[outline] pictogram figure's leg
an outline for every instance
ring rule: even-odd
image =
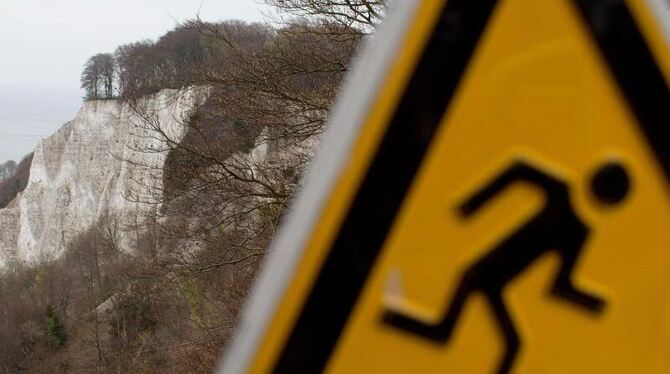
[[[444,343],[448,342],[452,334],[457,321],[462,312],[465,303],[472,290],[470,283],[471,276],[466,272],[460,284],[445,316],[439,323],[435,324],[427,323],[416,318],[399,312],[390,310],[386,312],[383,317],[383,322],[389,325],[433,341],[437,343]]]
[[[575,213],[571,204],[569,189],[567,184],[523,162],[517,162],[458,207],[465,218],[473,215],[510,185],[520,181],[535,184],[545,192],[546,200],[544,208],[531,220],[480,258],[465,272],[444,318],[438,323],[427,323],[413,316],[396,311],[386,311],[382,320],[387,324],[438,343],[448,342],[469,296],[474,292],[484,292],[505,339],[505,352],[497,373],[504,374],[509,373],[522,343],[502,298],[502,289],[513,279],[523,272],[538,258],[550,251],[557,251],[562,261],[552,288],[552,294],[594,313],[602,311],[606,302],[598,297],[577,288],[573,283],[572,276],[590,230]],[[596,190],[602,193],[597,197],[611,205],[622,201],[628,189],[628,178],[623,167],[608,166],[597,174]],[[619,181],[619,187],[612,189],[613,182]],[[608,188],[602,188],[601,184],[607,184]]]
[[[492,309],[494,315],[497,320],[505,341],[505,351],[497,372],[499,374],[508,374],[512,367],[520,347],[520,339],[516,331],[512,320],[502,299],[501,291],[500,289],[493,292],[487,292],[486,294]]]
[[[605,305],[605,301],[597,296],[577,288],[574,284],[572,277],[577,260],[582,250],[587,237],[586,229],[577,233],[573,231],[574,236],[574,240],[569,242],[566,247],[559,250],[562,262],[551,291],[553,295],[584,308],[591,312],[596,313],[601,312]]]

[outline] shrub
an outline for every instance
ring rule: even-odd
[[[65,344],[66,340],[65,326],[64,326],[52,305],[47,305],[46,311],[45,324],[45,336],[47,343],[51,349],[57,349]]]

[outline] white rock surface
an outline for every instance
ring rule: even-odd
[[[166,154],[162,152],[138,152],[138,149],[160,149],[164,146],[146,130],[138,127],[140,121],[127,104],[114,100],[86,102],[74,120],[66,124],[55,134],[39,143],[35,150],[27,189],[6,209],[0,210],[0,269],[12,261],[31,263],[42,259],[59,257],[72,239],[106,216],[113,216],[123,223],[129,223],[159,207],[132,201],[139,191],[149,192],[153,189],[160,190],[162,182],[162,168]],[[179,140],[183,135],[182,119],[187,115],[194,102],[194,92],[179,92],[167,90],[145,100],[143,104],[155,109],[155,113],[163,129],[174,139]],[[147,167],[133,167],[134,163],[139,163]]]

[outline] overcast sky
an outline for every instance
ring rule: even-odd
[[[239,19],[250,21],[263,20],[263,8],[254,0],[0,0],[0,43],[2,50],[0,57],[0,163],[9,159],[18,159],[32,150],[39,139],[49,135],[73,117],[81,105],[82,92],[79,87],[79,78],[82,67],[88,57],[101,52],[112,52],[121,44],[148,38],[156,39],[179,22],[192,17],[200,10],[201,19],[210,20]]]

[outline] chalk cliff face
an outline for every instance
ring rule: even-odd
[[[165,147],[141,123],[129,105],[115,100],[86,102],[74,120],[66,124],[55,134],[39,143],[35,150],[27,187],[7,208],[0,210],[0,268],[6,267],[9,262],[31,262],[58,257],[73,238],[106,217],[114,217],[123,224],[130,224],[159,206],[139,203],[136,199],[161,189],[163,164],[166,156],[165,152],[153,152]],[[184,131],[181,122],[193,107],[195,93],[189,92],[164,91],[146,100],[141,104],[152,108],[163,129],[174,139],[181,139]]]

